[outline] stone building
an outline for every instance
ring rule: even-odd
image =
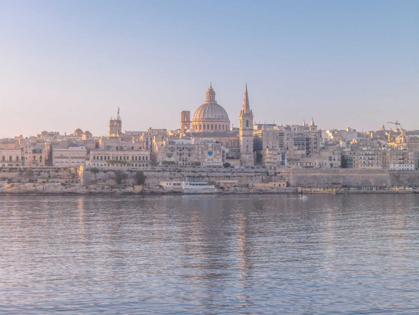
[[[411,150],[404,149],[388,149],[386,157],[387,161],[387,165],[389,170],[414,170],[418,168],[418,156],[419,152]]]
[[[52,149],[52,166],[59,166],[64,167],[62,166],[71,167],[84,166],[86,162],[87,154],[87,149],[83,146],[79,147],[71,147],[67,149]]]
[[[138,168],[144,168],[149,166],[150,162],[150,151],[146,150],[91,150],[86,165],[91,167],[104,168],[115,168],[119,167]]]
[[[4,167],[13,166],[21,166],[22,164],[22,150],[19,148],[9,148],[7,149],[0,149],[0,166]]]
[[[226,156],[225,149],[222,144],[212,139],[187,139],[184,138],[180,139],[170,139],[160,144],[156,149],[157,163],[162,165],[167,164],[173,164],[186,166],[195,164],[205,166],[221,166],[226,160]]]

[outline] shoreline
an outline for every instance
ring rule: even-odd
[[[170,192],[160,191],[143,191],[139,192],[133,191],[123,191],[119,190],[107,191],[0,191],[0,197],[5,196],[154,196],[161,196],[165,195],[170,196],[180,196],[203,195],[298,195],[375,195],[392,195],[396,194],[407,195],[419,194],[419,191],[407,190],[337,190],[333,192],[327,191],[319,192],[321,191],[307,191],[303,188],[301,192],[295,191],[247,191],[237,192],[233,191],[229,192],[217,192],[195,193]]]

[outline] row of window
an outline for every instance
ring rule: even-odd
[[[213,130],[228,130],[228,129],[227,125],[221,124],[198,124],[200,125],[195,125],[194,128],[196,131]]]
[[[100,164],[95,163],[91,164],[94,166],[105,167],[126,167],[126,165],[116,165],[104,164]],[[131,164],[130,167],[148,167],[148,165],[146,164]]]
[[[130,160],[129,157],[129,156],[108,156],[93,156],[93,160]],[[131,156],[131,160],[148,160],[148,156]]]
[[[8,160],[10,162],[14,161],[13,160],[13,156],[9,156],[8,159],[5,157],[7,156],[2,156],[1,162],[2,160],[2,162],[6,162],[6,160]],[[18,162],[19,162],[19,156],[16,156],[16,157],[15,161]]]

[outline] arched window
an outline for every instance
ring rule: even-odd
[[[215,124],[215,130],[217,130],[217,124]]]
[[[206,129],[206,125],[204,123],[203,128],[204,131]]]
[[[211,130],[215,129],[213,128],[213,124],[211,124]]]
[[[210,130],[210,126],[211,125],[207,124],[207,130]]]
[[[249,127],[249,122],[250,121],[246,120],[246,127]]]

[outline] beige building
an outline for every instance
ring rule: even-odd
[[[159,146],[156,149],[157,163],[161,165],[169,164],[184,165],[193,165],[195,164],[205,166],[222,166],[226,159],[225,148],[218,142],[212,139],[187,139],[184,138],[180,139],[172,139],[165,141]]]
[[[91,167],[108,168],[126,167],[133,168],[144,168],[149,166],[150,162],[150,151],[146,150],[120,150],[116,151],[106,150],[91,150],[86,165]]]
[[[302,158],[297,161],[292,161],[294,162],[287,165],[293,167],[305,168],[316,169],[330,169],[341,168],[341,151],[337,149],[335,150],[328,150],[320,151],[320,153],[315,156],[308,157]]]
[[[389,149],[386,156],[387,160],[388,170],[414,170],[418,168],[418,152],[411,150],[405,150]]]
[[[72,166],[74,167],[86,165],[87,151],[85,147],[71,147],[67,149],[52,149],[52,162],[53,166]]]
[[[22,151],[21,149],[13,148],[14,149],[11,148],[7,149],[0,149],[0,166],[4,167],[17,166],[21,166],[22,164]]]
[[[342,167],[345,168],[372,169],[381,169],[386,168],[386,150],[379,148],[360,148],[362,149],[347,150],[342,153]]]

